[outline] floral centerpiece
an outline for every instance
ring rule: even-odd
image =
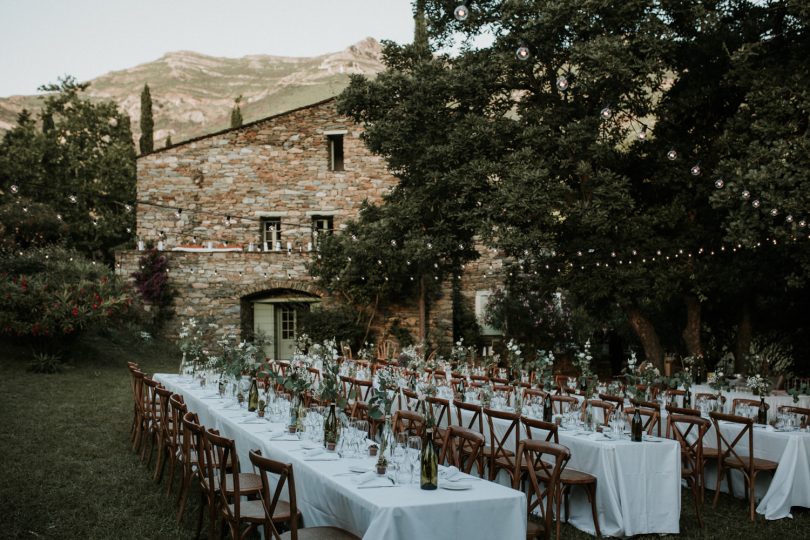
[[[708,384],[714,389],[720,391],[729,389],[730,383],[728,377],[733,372],[734,366],[734,357],[732,353],[727,351],[719,360],[715,367],[715,370],[713,374],[709,376]]]
[[[535,383],[542,389],[548,391],[554,388],[553,370],[555,358],[552,351],[538,350],[536,356],[533,366],[535,373]]]
[[[397,363],[399,366],[408,368],[409,370],[419,372],[423,370],[425,366],[425,361],[423,355],[412,345],[403,348],[400,352],[397,359]]]
[[[369,400],[369,417],[377,420],[384,419],[385,423],[383,429],[380,439],[380,446],[377,467],[383,467],[387,466],[386,450],[389,450],[392,445],[393,439],[393,435],[390,424],[391,420],[391,409],[396,392],[399,390],[398,377],[395,371],[390,367],[386,367],[381,369],[377,370],[372,396]]]
[[[296,432],[301,426],[303,417],[301,409],[303,408],[303,394],[312,387],[312,381],[310,375],[306,368],[306,364],[293,360],[287,370],[286,375],[279,373],[275,375],[276,383],[280,385],[286,390],[290,392],[293,397],[290,406],[290,432]]]
[[[507,358],[507,362],[510,374],[511,381],[513,385],[517,385],[521,382],[522,378],[523,359],[521,346],[512,339],[506,344]]]
[[[574,354],[573,363],[578,369],[580,373],[578,380],[580,388],[587,399],[593,395],[598,384],[598,376],[591,370],[591,363],[593,359],[591,352],[591,344],[589,338],[581,349]]]
[[[197,322],[194,317],[182,322],[180,328],[178,335],[178,345],[182,354],[180,371],[181,373],[190,372],[194,373],[206,366],[208,361],[208,352],[206,346],[207,338],[205,327]]]
[[[746,381],[746,386],[756,395],[764,397],[770,394],[772,383],[768,378],[764,377],[760,374],[755,374],[748,377]]]
[[[453,365],[460,369],[462,366],[466,369],[467,365],[474,362],[475,348],[474,346],[464,346],[464,337],[461,337],[454,345],[451,350],[450,356],[450,360]]]

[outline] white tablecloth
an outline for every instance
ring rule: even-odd
[[[353,476],[333,476],[347,471],[350,465],[364,464],[371,468],[376,458],[344,459],[337,461],[306,461],[299,442],[272,441],[268,427],[281,430],[281,425],[267,423],[242,423],[246,417],[245,409],[224,409],[219,399],[207,399],[213,389],[202,389],[192,384],[183,384],[176,375],[156,374],[155,378],[174,393],[182,393],[190,411],[196,412],[206,427],[219,429],[222,435],[235,439],[242,471],[250,470],[249,450],[259,448],[265,456],[293,464],[298,505],[307,526],[336,525],[369,539],[445,539],[467,538],[524,540],[526,532],[526,500],[524,494],[507,487],[481,480],[471,480],[472,489],[465,491],[422,491],[417,484],[387,489],[359,489],[352,481]]]
[[[770,472],[762,472],[758,474],[756,485],[756,497],[759,501],[757,512],[764,515],[766,519],[772,520],[791,517],[790,511],[792,506],[810,507],[810,432],[778,432],[768,428],[756,427],[754,431],[754,453],[756,457],[778,462],[779,466],[772,476]],[[741,429],[741,425],[722,422],[721,426],[725,439],[731,442]],[[736,472],[731,478],[735,496],[741,497],[745,496],[743,476]],[[716,467],[711,464],[706,469],[706,487],[713,489],[716,481]],[[717,448],[716,433],[713,426],[706,434],[704,446]],[[749,454],[747,434],[735,447],[741,454]],[[720,489],[727,492],[728,488],[724,479]]]
[[[770,395],[765,397],[765,401],[769,406],[769,411],[768,416],[769,420],[776,418],[776,414],[779,406],[787,405],[810,408],[810,396],[804,395],[798,396],[798,402],[794,402],[793,397],[789,395]],[[747,399],[759,401],[760,398],[749,391],[745,390],[739,390],[725,391],[721,393],[727,398],[726,409],[729,413],[734,399]],[[705,393],[716,394],[717,390],[708,385],[702,384],[692,386],[693,406],[695,406],[694,399],[695,394],[700,393]]]
[[[608,440],[601,434],[559,430],[559,442],[571,449],[571,458],[567,467],[594,475],[597,479],[596,495],[599,520],[602,535],[620,537],[641,534],[678,534],[681,500],[681,466],[680,449],[677,441],[657,438],[639,443],[624,440]],[[583,531],[595,535],[591,507],[583,488],[574,488],[570,497],[571,511],[569,523]],[[493,426],[497,437],[502,437],[509,425],[508,421],[495,419]],[[463,410],[463,418],[467,423],[472,413]],[[514,452],[512,434],[506,447]],[[488,445],[490,438],[485,418],[485,433]],[[454,424],[456,419],[454,408],[452,417]],[[521,432],[521,438],[526,438],[525,432]]]

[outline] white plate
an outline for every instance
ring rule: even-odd
[[[302,443],[302,448],[306,450],[310,450],[320,446],[310,441],[306,441]]]
[[[365,467],[357,465],[353,465],[349,467],[349,471],[355,473],[364,473],[369,471],[370,469],[367,467]]]
[[[467,490],[473,488],[472,484],[465,483],[461,482],[441,482],[438,487],[449,490]]]

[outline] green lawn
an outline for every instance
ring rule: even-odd
[[[166,497],[164,487],[152,482],[150,473],[131,451],[129,445],[131,400],[126,362],[135,359],[147,372],[174,371],[177,362],[172,357],[171,348],[161,343],[148,345],[124,333],[112,332],[107,335],[87,337],[75,347],[74,359],[61,374],[41,375],[28,372],[29,354],[27,350],[3,345],[0,366],[0,402],[3,420],[0,426],[0,451],[10,469],[0,479],[0,538],[191,538],[194,532],[197,507],[196,491],[192,493],[185,521],[178,526],[175,522],[176,496]],[[681,520],[682,534],[676,538],[713,538],[729,540],[776,537],[801,539],[810,537],[810,513],[797,509],[793,518],[767,523],[760,517],[755,525],[748,521],[745,503],[723,495],[716,511],[708,505],[704,509],[705,530],[697,527],[691,495],[684,491]],[[591,537],[565,525],[562,538],[583,539]],[[706,491],[710,503],[713,492]]]

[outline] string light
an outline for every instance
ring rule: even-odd
[[[721,179],[717,179],[714,184],[717,189],[722,189],[724,186],[724,181]]]
[[[699,164],[696,164],[691,167],[690,172],[693,176],[699,176],[701,173],[701,169]]]
[[[741,193],[741,198],[744,200],[748,200],[750,197],[750,191],[747,190],[743,190]]]
[[[565,92],[569,87],[569,82],[566,76],[562,75],[558,77],[556,82],[556,86],[560,91]]]
[[[454,11],[454,17],[459,21],[464,21],[468,19],[469,15],[469,10],[466,5],[461,4],[456,7]]]
[[[678,155],[677,151],[674,149],[670,149],[667,153],[667,158],[671,161],[673,161],[677,159]]]
[[[76,204],[78,200],[76,196],[76,195],[71,194],[68,198],[69,202],[73,204]]]
[[[611,118],[613,114],[613,112],[610,107],[611,106],[606,106],[600,111],[600,115],[602,119],[607,120]]]
[[[641,132],[638,133],[638,139],[642,141],[646,141],[648,134],[646,125],[645,124],[642,128]]]
[[[10,187],[10,190],[12,194],[17,194],[19,190],[19,188],[16,184],[12,184]]]
[[[759,208],[761,204],[759,200],[760,199],[754,199],[751,204],[755,208]]]
[[[525,45],[521,45],[523,46],[518,47],[515,53],[516,58],[521,61],[529,60],[530,55],[530,51]]]

